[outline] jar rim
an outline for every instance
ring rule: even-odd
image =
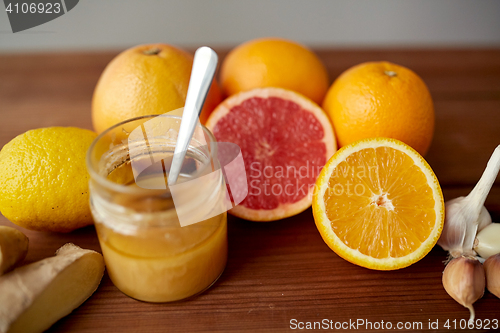
[[[106,135],[119,127],[131,122],[149,118],[153,119],[153,118],[161,116],[181,120],[181,116],[173,115],[169,115],[168,114],[158,114],[139,116],[125,120],[110,127],[101,133],[94,139],[89,148],[86,155],[86,166],[91,180],[95,180],[100,185],[106,188],[117,192],[130,194],[139,193],[152,190],[138,187],[127,186],[110,181],[107,177],[105,177],[96,170],[93,164],[93,152],[97,143]],[[211,144],[217,142],[214,136],[208,128],[200,123],[197,126],[201,127],[205,135],[208,139],[207,145],[210,147],[209,163],[204,163],[203,167],[195,172],[194,177],[205,172],[207,167],[211,167],[212,156],[217,156],[217,145]]]

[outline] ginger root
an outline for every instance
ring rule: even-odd
[[[0,276],[13,268],[18,264],[24,260],[28,251],[28,238],[21,232],[16,229],[10,227],[4,226],[0,226]]]
[[[13,332],[43,332],[56,322],[79,306],[95,292],[102,278],[104,271],[104,261],[102,255],[92,250],[85,250],[73,244],[66,244],[59,249],[55,256],[18,268],[0,277],[0,333]]]

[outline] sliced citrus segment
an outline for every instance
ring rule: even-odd
[[[436,177],[429,165],[415,150],[398,140],[383,138],[375,138],[362,140],[342,148],[329,160],[318,177],[313,198],[313,212],[316,225],[323,239],[332,250],[345,259],[360,266],[380,270],[392,270],[408,266],[424,257],[436,243],[441,233],[444,221],[444,202],[440,186]]]
[[[321,169],[337,149],[332,126],[323,110],[307,98],[295,92],[278,88],[261,88],[237,94],[227,99],[216,108],[209,118],[206,125],[213,133],[218,142],[231,142],[240,146],[244,160],[248,187],[248,194],[245,200],[229,212],[241,218],[256,221],[270,221],[284,218],[300,213],[311,205],[315,181]]]

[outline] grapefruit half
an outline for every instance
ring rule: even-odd
[[[236,94],[223,101],[212,113],[207,121],[206,126],[212,131],[218,142],[231,142],[240,146],[244,161],[248,187],[248,194],[244,201],[230,211],[234,215],[251,221],[272,221],[295,215],[310,207],[316,178],[325,164],[337,149],[333,128],[328,117],[322,109],[312,101],[300,94],[280,88],[262,88]]]

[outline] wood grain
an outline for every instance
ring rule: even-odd
[[[445,252],[436,246],[424,259],[405,269],[389,272],[372,271],[351,264],[340,258],[325,245],[316,229],[310,209],[294,217],[271,223],[254,223],[234,218],[229,219],[229,258],[227,268],[217,283],[205,293],[191,300],[168,304],[152,304],[135,301],[119,292],[106,275],[96,293],[79,308],[53,326],[49,331],[102,332],[241,332],[245,331],[274,332],[290,331],[290,319],[301,321],[320,321],[325,318],[340,322],[362,319],[374,322],[423,322],[423,327],[412,331],[428,330],[428,321],[440,320],[440,332],[446,319],[468,319],[468,311],[449,297],[442,287],[441,280]],[[329,69],[331,80],[353,64],[373,60],[388,60],[411,68],[420,75],[429,86],[436,107],[436,130],[433,144],[426,158],[437,174],[446,199],[467,194],[480,176],[492,151],[500,142],[500,50],[328,50],[316,50]],[[73,126],[91,128],[90,103],[93,89],[101,72],[117,52],[95,53],[16,55],[0,55],[0,147],[28,129],[49,126]],[[32,262],[54,254],[56,249],[67,242],[100,251],[94,228],[89,227],[67,234],[40,233],[19,228],[30,237],[30,248],[26,262]],[[500,319],[500,300],[488,292],[475,306],[478,319]],[[500,187],[498,180],[486,203],[494,220],[500,223]],[[14,226],[1,215],[0,225]],[[219,54],[224,55],[226,50],[219,50]]]

